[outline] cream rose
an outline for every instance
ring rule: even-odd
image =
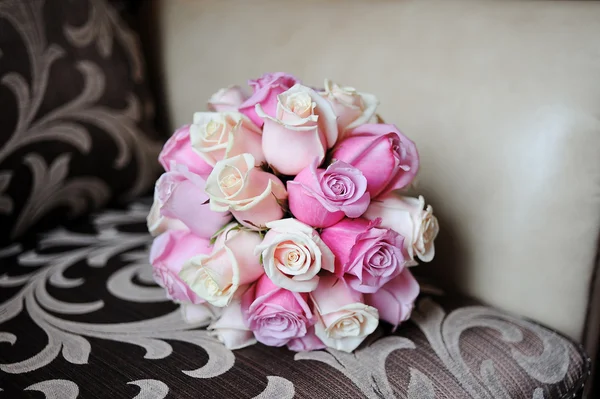
[[[262,132],[249,118],[238,112],[196,112],[194,116],[193,123],[190,127],[190,136],[193,149],[212,167],[219,161],[245,153],[249,153],[253,155],[258,165],[265,161],[261,147],[262,137]]]
[[[433,214],[433,209],[430,205],[426,206],[425,200],[421,195],[417,198],[402,196],[392,192],[379,198],[375,201],[372,201],[364,216],[365,217],[372,220],[378,218],[382,220],[381,226],[393,229],[405,238],[404,243],[406,250],[411,258],[417,257],[424,262],[428,262],[432,260],[435,254],[434,241],[439,231],[439,227],[437,219]]]
[[[179,274],[182,281],[186,283],[194,293],[214,306],[223,307],[230,303],[239,287],[256,281],[264,272],[258,257],[254,255],[255,248],[261,241],[260,234],[240,228],[235,222],[225,228],[216,241],[213,252],[209,255],[198,255],[185,262]]]
[[[265,226],[267,222],[280,219],[283,215],[283,210],[281,204],[287,197],[287,193],[283,184],[275,175],[261,170],[255,167],[255,158],[250,154],[243,154],[238,156],[220,161],[215,166],[207,180],[206,191],[210,199],[210,206],[212,210],[219,212],[226,212],[230,210],[237,220],[248,227]]]
[[[248,96],[240,86],[233,85],[226,88],[222,88],[212,95],[208,102],[208,109],[211,111],[221,112],[228,111],[237,111],[239,106],[245,101],[247,100]]]
[[[333,272],[335,259],[331,251],[320,238],[317,232],[311,227],[295,219],[290,218],[267,223],[269,229],[262,242],[256,248],[255,253],[261,255],[265,272],[275,285],[296,292],[309,292],[315,289],[319,281],[318,273],[321,269]]]
[[[190,304],[182,303],[180,306],[181,314],[184,321],[189,324],[196,324],[200,326],[204,326],[208,324],[213,321],[217,320],[221,314],[222,308],[218,308],[211,305],[207,303],[195,304]]]
[[[263,109],[260,104],[256,104],[256,114],[264,120],[262,146],[267,162],[280,172],[287,175],[295,175],[318,159],[319,164],[323,161],[327,149],[333,147],[338,138],[338,131],[336,121],[336,116],[331,105],[315,91],[305,86],[297,84],[291,88],[277,96],[277,107],[275,117],[269,116]]]
[[[340,139],[344,137],[347,132],[363,124],[376,121],[376,116],[375,114],[379,101],[375,96],[371,94],[357,92],[353,87],[341,87],[330,80],[326,79],[324,85],[325,90],[319,93],[330,102],[337,117],[337,123]]]
[[[362,294],[351,289],[344,280],[333,276],[322,277],[316,290],[310,294],[314,304],[317,321],[315,325],[315,334],[327,346],[346,352],[351,352],[359,346],[363,340],[377,328],[379,321],[378,309],[364,304]]]
[[[241,306],[239,301],[233,301],[230,305],[223,309],[222,314],[219,319],[208,326],[207,329],[209,333],[220,341],[229,349],[233,350],[242,348],[256,343],[257,342],[252,331],[245,325],[242,314]]]

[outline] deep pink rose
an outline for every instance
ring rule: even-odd
[[[386,284],[375,293],[365,295],[365,303],[378,309],[380,318],[392,324],[396,328],[400,323],[409,319],[415,301],[420,291],[419,285],[407,267],[402,273]]]
[[[164,145],[159,155],[159,161],[163,167],[167,172],[171,171],[173,164],[180,164],[184,165],[192,172],[199,175],[205,179],[209,175],[212,170],[212,166],[208,165],[192,147],[190,136],[190,125],[184,125],[174,132]]]
[[[242,311],[246,325],[253,331],[255,336],[258,341],[270,346],[282,346],[286,344],[292,339],[304,337],[307,333],[308,329],[314,322],[312,313],[307,302],[308,294],[293,292],[276,286],[265,273],[242,297]]]
[[[395,125],[387,124],[365,124],[354,129],[347,138],[341,141],[334,149],[332,155],[333,159],[346,162],[361,170],[368,183],[368,189],[372,199],[388,192],[408,186],[413,180],[418,171],[419,163],[419,157],[415,144],[398,130]]]
[[[309,351],[318,350],[326,348],[326,346],[316,335],[314,330],[314,326],[311,326],[304,337],[296,338],[289,341],[287,345],[290,350],[298,352],[302,352]]]
[[[326,169],[317,169],[315,163],[299,173],[294,180],[287,182],[289,207],[293,215],[299,220],[314,227],[327,227],[336,223],[346,216],[352,218],[360,217],[368,208],[370,201],[370,197],[367,191],[367,180],[360,170],[344,162],[336,161]]]
[[[239,106],[239,111],[243,113],[251,119],[257,126],[262,127],[264,121],[256,113],[255,108],[256,104],[260,104],[264,112],[268,115],[275,116],[278,101],[277,96],[290,88],[300,81],[293,76],[282,72],[268,73],[257,79],[248,81],[248,84],[253,87],[254,92],[250,97]]]
[[[150,252],[150,262],[153,267],[153,277],[157,284],[166,289],[167,297],[174,301],[197,304],[205,302],[198,296],[179,278],[178,274],[182,267],[185,261],[195,256],[203,254],[208,254],[212,249],[208,240],[197,236],[186,230],[174,230],[163,233],[154,239]]]
[[[211,210],[208,201],[209,197],[205,192],[206,182],[199,176],[189,171],[185,165],[177,164],[174,169],[162,175],[156,183],[156,199],[159,203],[161,216],[179,220],[198,236],[206,238],[210,237],[231,219],[231,214],[227,212],[216,212]]]
[[[321,238],[335,255],[335,266],[338,277],[344,276],[352,288],[362,293],[372,293],[401,273],[405,268],[407,261],[411,259],[404,252],[403,242],[404,238],[393,230],[380,228],[380,218],[372,221],[362,218],[357,219],[344,219],[338,223],[323,230],[321,234]]]

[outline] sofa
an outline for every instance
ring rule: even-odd
[[[600,335],[600,65],[600,1],[390,1],[183,0],[58,2],[2,0],[0,6],[0,65],[8,53],[41,57],[15,79],[16,64],[7,62],[0,69],[8,113],[0,123],[9,138],[0,143],[0,214],[4,239],[0,259],[0,398],[30,397],[203,398],[594,398],[592,373]],[[423,288],[410,318],[395,331],[385,324],[352,355],[334,350],[296,353],[259,344],[235,351],[226,348],[191,315],[183,313],[154,282],[147,252],[152,239],[146,228],[153,181],[160,172],[155,158],[160,145],[178,126],[189,123],[194,112],[205,108],[207,99],[221,87],[282,69],[317,87],[325,77],[377,94],[381,103],[378,114],[416,140],[422,164],[415,188],[431,202],[440,222],[435,262],[414,269]],[[43,100],[35,101],[36,74],[49,64],[49,93]],[[38,117],[20,118],[31,106],[59,121],[37,125]],[[85,94],[63,99],[60,94],[76,87]],[[36,51],[18,53],[23,43]],[[52,131],[50,143],[40,132]],[[61,77],[66,84],[52,86]]]

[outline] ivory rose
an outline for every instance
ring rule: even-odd
[[[370,197],[367,191],[367,181],[360,171],[352,166],[340,161],[335,161],[326,169],[317,169],[314,163],[310,168],[306,168],[297,175],[294,180],[287,183],[289,200],[289,208],[293,215],[299,220],[314,227],[327,227],[333,225],[345,216],[356,218],[361,216],[366,210],[370,201]]]
[[[428,262],[432,260],[435,254],[434,241],[439,231],[439,227],[437,219],[433,214],[433,209],[430,205],[426,206],[424,198],[420,196],[417,198],[402,196],[393,192],[385,196],[381,197],[376,201],[373,201],[364,216],[369,219],[381,218],[383,227],[391,228],[397,232],[405,238],[404,245],[409,257],[413,260],[415,256],[424,262]]]
[[[222,88],[212,95],[208,102],[208,110],[216,112],[237,111],[239,106],[248,98],[247,94],[238,86],[233,85],[226,88]]]
[[[365,302],[370,305],[378,309],[379,313],[380,319],[388,322],[393,325],[395,330],[400,323],[409,319],[411,313],[420,290],[419,285],[407,267],[402,273],[387,283],[375,293],[365,295]]]
[[[336,276],[345,278],[353,289],[363,293],[374,293],[382,286],[402,272],[410,259],[405,252],[403,244],[404,238],[392,229],[380,227],[380,218],[372,221],[363,218],[353,219],[346,218],[334,225],[323,230],[321,234],[322,239],[335,255],[336,263]]]
[[[350,288],[345,281],[334,276],[322,276],[317,289],[311,293],[317,319],[315,326],[315,332],[318,338],[329,347],[346,352],[351,352],[358,347],[363,340],[377,328],[379,315],[377,309],[364,303],[362,294]]]
[[[309,326],[313,324],[313,315],[307,302],[308,294],[289,291],[274,284],[265,273],[253,286],[251,286],[242,297],[242,311],[245,323],[253,332],[258,341],[270,346],[284,346],[292,339],[304,337],[307,333]]]
[[[281,72],[267,73],[260,78],[248,81],[248,84],[253,88],[253,92],[252,96],[239,106],[239,110],[251,119],[257,126],[262,127],[264,122],[262,118],[258,116],[255,109],[257,104],[260,105],[263,111],[270,116],[274,116],[277,108],[277,96],[289,89],[299,82],[294,76]]]
[[[258,103],[256,107],[256,114],[264,120],[262,147],[265,157],[268,163],[281,173],[287,175],[295,175],[308,166],[317,158],[318,165],[323,161],[327,149],[333,147],[338,138],[338,131],[335,114],[330,103],[311,88],[297,84],[277,97],[277,108],[274,116],[265,111]]]
[[[205,179],[209,175],[212,170],[212,166],[206,163],[202,157],[193,149],[190,136],[190,125],[184,125],[174,132],[174,134],[168,139],[159,155],[159,161],[167,173],[172,170],[173,165],[180,164],[185,165],[191,172],[199,175]]]
[[[244,154],[218,162],[207,181],[206,192],[210,199],[210,208],[216,212],[226,212],[231,211],[238,221],[249,227],[260,226],[261,229],[268,222],[280,219],[284,213],[281,205],[287,198],[287,193],[281,181],[274,175],[256,168],[253,156],[249,154]]]
[[[337,123],[340,137],[344,137],[347,132],[363,124],[371,122],[375,117],[375,113],[379,102],[375,95],[364,93],[360,93],[351,87],[341,87],[328,79],[325,79],[324,90],[320,94],[330,102],[337,117]]]
[[[262,242],[256,248],[256,254],[261,255],[264,268],[267,275],[275,285],[296,292],[309,292],[315,289],[319,281],[318,273],[322,270],[334,272],[334,257],[331,251],[323,242],[316,231],[309,226],[295,219],[289,218],[266,223],[269,229]]]
[[[210,334],[215,337],[229,349],[233,350],[243,348],[247,346],[255,344],[256,340],[253,334],[244,323],[242,315],[241,306],[239,301],[234,301],[224,308],[222,313],[219,319],[208,326],[207,329]]]
[[[191,324],[196,324],[199,326],[204,326],[210,322],[218,319],[221,313],[222,308],[217,308],[207,303],[193,304],[187,304],[183,303],[180,306],[182,317],[185,322]]]
[[[210,237],[231,219],[231,214],[227,212],[214,212],[206,202],[209,198],[205,192],[206,184],[202,177],[190,172],[185,165],[175,165],[171,171],[164,174],[157,180],[155,191],[155,201],[158,205],[160,215],[175,220],[179,220],[196,235],[206,238]],[[159,218],[155,223],[160,223]]]
[[[369,192],[372,199],[396,189],[404,188],[412,182],[418,170],[419,164],[419,158],[415,144],[398,130],[394,125],[384,124],[365,124],[356,128],[334,148],[332,155],[333,159],[343,161],[359,169],[367,179]]]
[[[261,242],[260,234],[242,229],[235,223],[231,223],[223,231],[216,240],[212,253],[193,257],[187,260],[179,273],[181,280],[187,284],[194,293],[214,306],[221,307],[229,305],[239,287],[256,281],[264,272],[259,260],[254,254],[255,247]]]
[[[261,147],[262,135],[261,130],[242,114],[238,112],[196,112],[194,116],[194,122],[190,127],[191,142],[194,149],[209,165],[213,166],[219,161],[245,153],[252,153],[257,166],[265,161]]]
[[[169,299],[177,302],[199,304],[205,301],[197,295],[179,278],[178,274],[186,260],[198,255],[210,253],[211,247],[208,240],[199,237],[188,231],[182,230],[177,231],[168,231],[160,235],[154,239],[150,252],[150,262],[153,268],[153,276],[156,283],[165,289]]]

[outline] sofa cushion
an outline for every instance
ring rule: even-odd
[[[589,361],[579,346],[557,333],[527,320],[450,295],[426,285],[410,320],[393,333],[384,325],[352,355],[333,350],[294,354],[286,349],[258,345],[231,352],[198,325],[184,324],[178,306],[165,299],[164,290],[155,285],[147,257],[151,238],[146,231],[145,221],[150,201],[144,200],[125,210],[110,210],[95,216],[91,222],[54,230],[36,242],[16,243],[0,250],[0,263],[4,265],[0,281],[0,390],[0,397],[22,397],[25,391],[42,391],[50,398],[105,397],[109,394],[115,397],[163,398],[167,395],[180,398],[356,398],[564,398],[580,395],[589,371]]]
[[[156,158],[161,145],[153,128],[152,105],[146,85],[146,76],[136,35],[124,24],[116,10],[105,0],[72,1],[68,0],[4,0],[0,5],[0,145],[0,243],[21,236],[33,226],[49,226],[64,218],[80,215],[113,199],[127,200],[147,190],[154,182],[157,170]]]

